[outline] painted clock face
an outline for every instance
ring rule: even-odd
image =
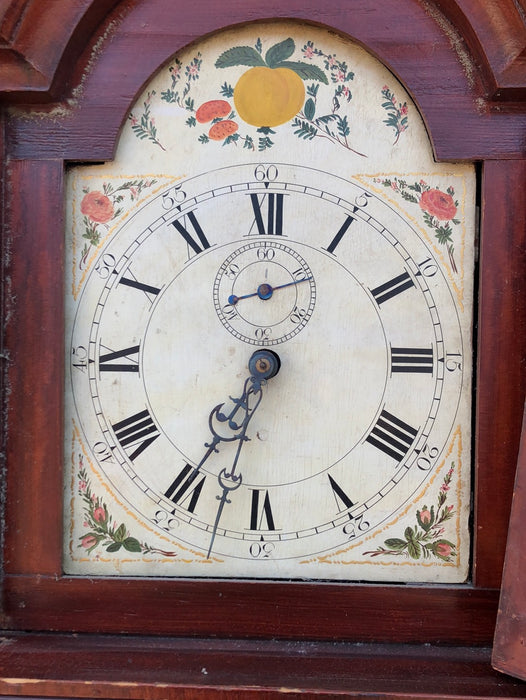
[[[157,75],[132,110],[114,164],[73,168],[69,175],[70,291],[67,302],[68,375],[66,389],[65,572],[91,574],[434,581],[465,581],[468,557],[473,178],[470,167],[433,164],[424,126],[407,95],[386,69],[357,47],[323,30],[287,24],[254,26],[223,33],[180,55]]]

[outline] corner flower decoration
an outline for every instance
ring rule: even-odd
[[[384,541],[384,545],[373,551],[363,553],[372,557],[383,556],[405,556],[416,560],[433,558],[446,562],[451,562],[456,555],[456,548],[454,543],[443,537],[445,530],[443,526],[454,514],[454,505],[446,505],[447,496],[455,466],[453,462],[445,477],[440,488],[436,506],[429,507],[425,505],[416,512],[416,523],[414,527],[409,526],[405,529],[403,538],[390,538]]]
[[[166,551],[151,547],[132,536],[124,523],[117,524],[104,502],[94,494],[86,469],[82,464],[82,456],[79,456],[80,466],[78,474],[78,493],[84,502],[84,527],[88,529],[87,533],[80,537],[78,547],[86,550],[89,555],[99,548],[103,548],[108,553],[115,553],[121,550],[131,553],[144,554],[156,553],[170,557],[177,556],[176,552]]]
[[[375,181],[399,194],[406,201],[418,204],[422,214],[424,223],[433,230],[438,243],[446,247],[451,268],[454,273],[458,273],[455,257],[455,252],[453,240],[454,226],[460,225],[460,220],[456,218],[459,202],[455,198],[455,190],[451,185],[444,191],[437,188],[433,188],[424,180],[411,183],[395,177],[393,178],[376,178]]]
[[[81,253],[79,264],[80,270],[85,267],[91,248],[96,246],[100,243],[101,237],[109,228],[108,224],[120,216],[124,210],[121,204],[127,199],[132,202],[138,199],[143,190],[148,188],[155,184],[156,180],[142,180],[126,181],[116,188],[109,182],[102,183],[102,190],[91,190],[87,187],[83,189],[83,197],[80,204],[80,210],[83,217],[84,231],[82,235],[86,242]]]

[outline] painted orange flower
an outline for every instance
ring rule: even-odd
[[[114,206],[110,199],[100,191],[94,191],[86,194],[83,199],[80,206],[81,212],[92,220],[97,223],[106,223],[114,216]]]
[[[444,221],[448,221],[454,218],[457,210],[455,203],[451,195],[436,189],[430,189],[422,193],[419,204],[421,209],[440,220]]]

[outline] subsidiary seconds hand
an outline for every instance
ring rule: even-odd
[[[307,277],[300,280],[296,280],[273,287],[269,283],[264,283],[258,286],[256,292],[239,296],[233,294],[228,297],[228,303],[232,305],[236,304],[241,300],[257,296],[261,299],[264,300],[270,299],[275,291],[284,288],[297,285],[303,282],[310,281],[313,277]]]

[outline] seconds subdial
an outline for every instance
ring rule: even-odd
[[[307,263],[299,253],[289,246],[273,241],[255,241],[243,245],[228,256],[219,269],[214,284],[214,302],[217,314],[227,330],[238,339],[254,345],[274,345],[289,340],[305,326],[313,313],[316,297],[316,288],[313,274]]]

